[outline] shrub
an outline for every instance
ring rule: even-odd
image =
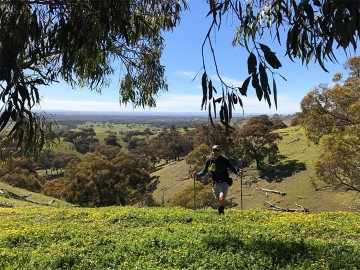
[[[212,193],[211,186],[196,182],[195,187],[195,208],[198,209],[209,207],[217,207],[217,203]],[[193,209],[194,207],[194,186],[187,186],[184,190],[179,192],[174,195],[171,201],[171,206],[180,206]]]

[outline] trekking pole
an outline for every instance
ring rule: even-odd
[[[196,182],[196,177],[193,177],[194,181],[194,192],[193,196],[194,210],[196,209],[196,194],[195,196],[196,192],[196,186],[195,188],[196,183],[195,180]]]
[[[240,200],[241,212],[243,209],[243,158],[241,159],[240,168],[241,172],[240,177],[240,186],[241,184],[240,191]]]
[[[240,177],[240,183],[241,187],[240,192],[240,198],[241,212],[243,209],[243,172],[241,172]]]

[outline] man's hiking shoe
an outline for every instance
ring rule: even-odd
[[[218,214],[220,215],[224,215],[224,206],[219,206],[218,209]]]

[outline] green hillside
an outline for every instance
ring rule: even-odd
[[[354,211],[359,204],[359,199],[356,200],[356,193],[341,191],[335,191],[328,187],[322,186],[314,186],[316,178],[314,170],[314,161],[320,153],[320,147],[308,142],[306,139],[303,129],[299,127],[289,127],[276,131],[281,134],[283,138],[279,143],[279,147],[282,166],[276,170],[279,176],[286,175],[277,182],[269,182],[259,177],[259,173],[253,168],[245,168],[245,176],[243,179],[243,209],[266,209],[268,202],[283,208],[298,208],[297,204],[309,209],[310,212],[335,211]],[[193,184],[193,180],[189,178],[190,166],[183,160],[165,166],[153,174],[159,177],[159,183],[157,188],[153,193],[154,197],[158,203],[164,203],[168,205],[173,195],[188,186]],[[236,209],[240,209],[241,186],[239,177],[234,176],[234,185],[229,189],[228,199],[237,204]],[[260,189],[267,189],[285,192],[285,196],[263,191]],[[287,176],[289,170],[291,174]]]
[[[356,193],[341,191],[335,191],[323,184],[317,182],[314,170],[314,161],[320,153],[320,147],[307,141],[303,130],[299,127],[290,127],[276,131],[282,135],[283,139],[279,142],[280,156],[280,166],[273,167],[276,172],[276,177],[272,183],[259,177],[259,172],[253,167],[245,168],[245,176],[243,179],[243,209],[266,209],[271,204],[284,208],[297,208],[301,205],[314,213],[325,211],[353,211],[359,208],[359,198],[356,198]],[[167,206],[171,203],[171,198],[177,193],[189,186],[193,186],[193,179],[189,178],[191,167],[183,161],[173,162],[161,166],[151,176],[158,176],[158,183],[153,193],[154,199],[161,205]],[[15,188],[2,182],[0,182],[0,203],[16,206],[39,204],[49,205],[50,203],[54,204],[53,198],[32,192]],[[235,181],[228,194],[228,201],[232,202],[235,209],[241,209],[241,187],[239,177],[233,176]],[[26,200],[15,199],[8,196],[2,190],[9,191],[22,196],[26,197]],[[274,190],[287,193],[283,196],[269,192],[265,192],[264,189]],[[68,205],[60,200],[55,200],[56,205],[61,206]]]
[[[29,206],[40,205],[44,205],[60,207],[64,207],[71,206],[70,204],[61,200],[55,199],[36,192],[31,192],[27,190],[19,188],[16,188],[4,182],[0,182],[0,206],[16,207]]]

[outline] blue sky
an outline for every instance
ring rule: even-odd
[[[162,63],[165,67],[169,91],[158,95],[156,108],[134,109],[131,104],[125,106],[119,104],[119,88],[118,77],[114,76],[110,86],[103,89],[101,95],[86,89],[73,89],[63,83],[55,84],[45,88],[41,88],[41,106],[37,109],[48,110],[93,111],[164,113],[182,113],[191,112],[207,114],[207,111],[201,111],[202,92],[201,87],[202,64],[201,47],[211,21],[206,18],[208,7],[204,0],[189,0],[190,9],[182,14],[180,24],[172,31],[164,34],[166,45],[162,58]],[[255,90],[249,87],[247,97],[243,97],[244,111],[247,114],[259,113],[264,114],[290,114],[300,111],[300,103],[303,97],[313,88],[321,83],[327,83],[331,85],[331,80],[335,72],[344,72],[342,66],[346,59],[345,53],[341,50],[336,51],[338,63],[327,62],[326,66],[330,73],[324,72],[318,64],[311,63],[308,67],[302,66],[299,60],[294,63],[284,56],[284,48],[280,48],[268,38],[259,42],[269,45],[276,53],[283,67],[276,71],[288,80],[284,81],[280,76],[276,77],[278,96],[278,108],[269,108],[265,101],[259,102],[255,94]],[[242,85],[243,80],[247,78],[247,53],[243,47],[232,47],[231,42],[235,31],[231,16],[224,18],[221,32],[212,33],[215,52],[220,73],[223,79],[231,85],[238,86]],[[205,59],[208,66],[208,73],[215,84],[217,80],[209,49],[207,45]],[[235,112],[242,113],[242,109],[238,107]],[[355,56],[354,52],[349,56]],[[195,80],[192,79],[198,74]]]

